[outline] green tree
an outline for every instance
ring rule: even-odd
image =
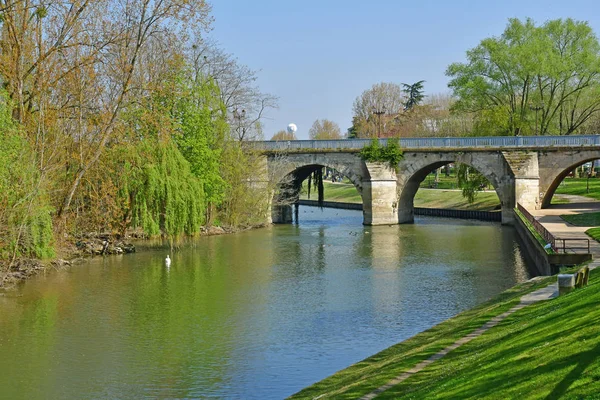
[[[207,203],[206,214],[206,223],[211,224],[215,208],[221,204],[224,196],[226,183],[221,175],[220,167],[222,150],[229,127],[227,120],[225,107],[219,96],[219,89],[212,79],[192,83],[187,95],[179,100],[176,113],[178,121],[180,134],[175,136],[175,140],[181,153],[190,164],[191,172],[200,180]]]
[[[476,126],[483,127],[494,125],[498,126],[497,134],[573,134],[591,117],[600,111],[600,43],[588,24],[570,19],[551,20],[538,27],[530,18],[523,22],[517,19],[510,19],[507,27],[501,36],[484,39],[477,47],[467,51],[467,63],[452,63],[445,72],[451,79],[449,85],[457,99],[454,110],[477,113]],[[498,125],[485,123],[492,119],[503,121]]]
[[[420,103],[421,103],[424,98],[424,93],[423,85],[425,81],[421,80],[411,85],[404,83],[402,84],[403,90],[407,98],[407,99],[404,105],[404,110],[409,110]]]

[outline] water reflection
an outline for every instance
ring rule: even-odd
[[[168,247],[150,248],[134,255],[93,259],[86,264],[27,282],[19,291],[0,298],[0,359],[9,361],[0,364],[0,387],[5,398],[128,398],[151,397],[282,398],[311,383],[483,301],[528,277],[512,229],[493,224],[421,218],[415,225],[363,227],[360,212],[301,208],[300,225],[278,226],[234,235],[208,237],[185,243],[171,255],[173,261],[169,271],[163,266]]]

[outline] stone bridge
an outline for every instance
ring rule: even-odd
[[[361,159],[359,153],[361,148],[370,143],[368,140],[286,141],[253,142],[253,146],[260,151],[260,162],[264,173],[258,173],[254,185],[267,186],[271,194],[265,201],[272,209],[270,220],[275,223],[292,222],[292,203],[288,200],[297,198],[301,182],[317,169],[323,167],[333,168],[346,177],[353,183],[363,200],[363,223],[367,225],[410,223],[414,221],[413,200],[421,182],[434,170],[450,163],[461,163],[473,167],[486,177],[494,188],[500,200],[503,224],[510,224],[513,220],[513,210],[517,202],[530,209],[536,209],[548,206],[556,189],[564,177],[577,167],[587,162],[600,158],[600,136],[596,135],[581,136],[484,137],[470,138],[444,138],[400,139],[400,146],[404,152],[404,158],[393,168],[386,164],[366,162]],[[386,139],[380,139],[381,145],[386,145]]]

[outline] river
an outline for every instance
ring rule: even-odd
[[[281,399],[308,385],[484,301],[519,282],[530,278],[517,243],[514,229],[491,223],[417,217],[414,225],[362,227],[362,212],[300,207],[300,225],[282,225],[230,235],[197,238],[171,253],[172,265],[168,271],[163,263],[168,247],[150,246],[132,255],[95,258],[63,271],[57,271],[29,280],[17,290],[0,294],[0,398],[14,399],[185,398]]]

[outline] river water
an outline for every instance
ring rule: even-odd
[[[96,258],[69,269],[32,279],[16,290],[0,295],[0,398],[14,399],[181,398],[208,398],[281,399],[335,372],[480,303],[529,277],[512,228],[490,223],[417,217],[415,225],[363,227],[361,212],[300,207],[300,225],[275,226],[233,235],[200,238],[182,246],[172,255],[172,268],[164,269],[167,247],[150,247],[132,255]]]

